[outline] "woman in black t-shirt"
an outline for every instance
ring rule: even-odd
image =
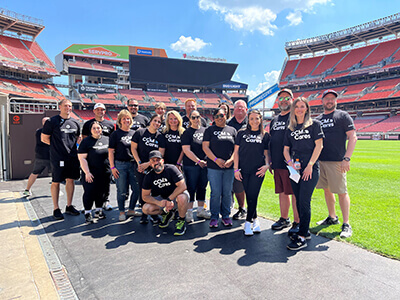
[[[306,239],[310,239],[309,227],[311,215],[311,197],[319,178],[319,169],[318,158],[322,150],[324,135],[319,121],[311,119],[310,112],[310,108],[307,99],[303,97],[298,97],[292,105],[290,115],[290,122],[284,138],[284,147],[283,154],[288,165],[292,168],[296,168],[301,177],[297,183],[291,179],[292,188],[296,198],[296,205],[298,210],[300,221],[298,234],[291,236],[292,241],[287,247],[291,250],[298,250],[307,246]],[[296,167],[297,163],[301,165]]]
[[[82,141],[78,150],[78,157],[82,171],[81,177],[81,181],[84,189],[83,200],[85,211],[85,218],[87,225],[93,222],[91,211],[94,202],[96,207],[94,216],[100,219],[105,218],[105,215],[102,208],[104,202],[109,194],[111,173],[108,158],[108,152],[109,138],[102,135],[102,128],[99,122],[95,121],[91,124],[90,129],[91,135],[87,137]]]
[[[268,133],[264,132],[261,113],[257,110],[253,110],[248,113],[248,123],[246,129],[239,131],[235,141],[234,164],[234,175],[237,180],[243,182],[247,204],[247,215],[244,230],[244,235],[252,235],[261,232],[260,224],[256,212],[258,197],[265,174],[269,167],[269,157],[268,152],[270,137]]]
[[[118,115],[117,121],[118,129],[111,134],[109,146],[109,159],[112,172],[113,175],[116,180],[117,194],[117,199],[119,211],[119,221],[126,221],[125,206],[125,202],[129,195],[129,185],[132,192],[130,198],[129,206],[127,214],[129,216],[140,216],[142,213],[134,211],[139,195],[139,189],[134,171],[134,160],[131,151],[131,140],[135,130],[130,129],[133,123],[132,117],[129,111],[123,108]]]
[[[189,116],[189,126],[182,136],[182,148],[184,153],[183,162],[183,169],[185,176],[187,188],[190,195],[190,201],[188,204],[188,208],[186,216],[186,222],[193,222],[193,204],[196,199],[198,203],[197,214],[198,218],[210,219],[211,215],[209,211],[206,211],[204,207],[206,196],[206,189],[208,181],[207,174],[207,167],[206,156],[202,148],[202,144],[205,127],[201,127],[201,117],[198,111],[194,109]]]
[[[165,145],[164,162],[167,164],[171,164],[176,165],[180,170],[182,166],[181,161],[182,163],[183,154],[182,150],[181,137],[185,129],[183,128],[182,123],[182,118],[177,111],[173,110],[167,113],[165,121],[165,127],[163,131],[163,134],[165,138]]]
[[[147,128],[141,128],[137,130],[132,138],[131,144],[131,148],[132,154],[138,166],[135,169],[135,173],[139,186],[140,193],[139,198],[140,204],[143,205],[144,203],[142,196],[142,186],[145,174],[147,173],[150,165],[149,158],[149,153],[153,150],[159,150],[164,156],[165,148],[165,139],[163,135],[158,130],[161,124],[161,118],[156,114],[151,117],[149,124]],[[148,224],[148,219],[147,215],[143,214],[140,223],[143,224]],[[153,218],[153,222],[157,222],[158,218]]]
[[[210,207],[211,213],[211,218],[209,226],[212,228],[218,227],[218,223],[219,215],[222,214],[222,222],[224,226],[232,226],[232,221],[229,216],[231,211],[231,196],[234,177],[233,168],[233,155],[235,140],[237,132],[235,128],[226,125],[226,115],[224,110],[220,108],[215,110],[213,114],[214,118],[215,124],[205,130],[203,141],[203,150],[207,156],[208,178],[210,183],[211,191]]]

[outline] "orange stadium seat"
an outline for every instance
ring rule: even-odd
[[[23,43],[21,40],[15,38],[4,36],[0,36],[0,41],[3,46],[17,58],[28,62],[34,62],[35,58],[32,54]]]
[[[374,65],[378,63],[384,59],[390,57],[400,46],[400,39],[396,39],[396,40],[389,41],[381,43],[374,50],[363,62],[362,65],[365,66]]]
[[[394,130],[399,128],[400,126],[400,115],[395,115],[397,116],[390,117],[382,121],[365,128],[360,130],[360,132],[386,132]]]
[[[312,58],[308,58],[300,60],[300,62],[295,72],[296,78],[300,78],[309,75],[321,60],[323,58],[321,57],[314,57]]]
[[[348,55],[344,57],[342,61],[336,66],[334,72],[339,72],[344,71],[348,69],[354,65],[361,62],[365,57],[376,45],[371,45],[369,46],[368,46],[351,50]]]
[[[284,79],[289,75],[293,73],[294,70],[297,65],[299,60],[290,60],[288,61],[287,61],[286,65],[282,74],[281,78]]]
[[[349,51],[345,51],[339,53],[331,54],[323,56],[323,59],[317,67],[313,72],[312,75],[317,75],[321,74],[327,70],[333,68],[348,52]]]

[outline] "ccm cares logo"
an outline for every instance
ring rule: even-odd
[[[93,47],[95,48],[90,48],[82,49],[78,50],[86,54],[102,56],[115,57],[120,56],[120,54],[114,52],[109,50],[102,47]]]

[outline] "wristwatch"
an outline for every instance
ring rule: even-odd
[[[348,157],[344,157],[343,160],[349,162],[351,159]]]

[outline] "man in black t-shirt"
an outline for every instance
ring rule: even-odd
[[[182,124],[185,129],[189,128],[190,126],[189,117],[191,112],[195,110],[197,110],[197,103],[195,99],[194,98],[190,98],[185,100],[185,111],[186,115],[182,117]],[[207,121],[202,117],[201,118],[201,126],[204,127],[208,127]]]
[[[233,117],[227,121],[227,125],[234,127],[238,131],[247,127],[248,120],[247,115],[247,111],[248,111],[246,102],[242,100],[239,100],[234,103]],[[239,210],[231,217],[236,220],[240,218],[245,218],[247,213],[245,206],[245,193],[243,183],[235,178],[233,185],[233,193],[235,194],[238,204]]]
[[[109,137],[111,134],[115,129],[114,123],[104,118],[106,112],[106,108],[104,104],[102,103],[96,103],[94,107],[93,112],[95,114],[95,118],[89,120],[84,123],[82,130],[82,139],[86,138],[86,137],[91,135],[90,129],[91,125],[94,121],[98,121],[100,125],[102,128],[102,135],[107,136]]]
[[[280,215],[280,219],[270,227],[274,230],[280,230],[290,226],[289,212],[290,206],[290,194],[292,198],[292,205],[294,220],[292,227],[289,231],[289,235],[291,235],[298,232],[299,227],[299,217],[296,205],[296,199],[293,193],[289,177],[289,174],[283,154],[283,143],[286,130],[289,124],[289,118],[291,106],[293,102],[293,92],[289,89],[286,88],[279,91],[276,101],[280,110],[280,114],[273,119],[270,124],[270,133],[271,137],[270,144],[271,165],[270,170],[274,175],[275,193],[279,195]]]
[[[91,135],[90,128],[94,121],[100,122],[99,123],[102,128],[102,135],[104,136],[108,136],[108,137],[114,132],[115,128],[114,123],[104,118],[106,112],[106,108],[104,104],[102,103],[96,103],[94,107],[93,111],[95,115],[95,118],[89,120],[84,123],[82,130],[82,140],[87,137]],[[104,203],[103,208],[108,211],[112,210],[112,207],[109,201],[109,195],[106,196],[106,200]]]
[[[72,205],[73,195],[75,186],[74,181],[80,178],[79,163],[77,155],[77,145],[80,141],[80,127],[78,122],[71,117],[72,107],[71,100],[65,99],[59,103],[60,114],[53,117],[46,121],[41,135],[41,139],[43,143],[50,145],[50,159],[52,171],[52,177],[51,192],[54,208],[53,215],[55,219],[63,219],[64,217],[59,208],[59,198],[60,182],[66,181],[67,206],[65,213],[73,215],[79,215],[79,212]]]
[[[324,113],[315,118],[321,121],[323,130],[325,135],[324,147],[319,158],[320,162],[320,177],[316,188],[320,188],[324,189],[325,199],[327,204],[329,216],[325,219],[316,223],[319,225],[329,225],[340,224],[335,211],[335,194],[338,194],[343,220],[342,230],[340,234],[340,238],[346,238],[352,236],[352,230],[349,222],[350,202],[350,198],[347,191],[347,185],[346,174],[350,169],[350,160],[356,145],[357,137],[353,121],[347,112],[336,109],[337,105],[337,92],[333,90],[328,90],[323,93],[322,102],[324,109]],[[348,141],[346,148],[346,140]]]
[[[35,136],[36,140],[35,153],[35,160],[33,170],[28,179],[27,187],[23,193],[23,196],[31,196],[30,190],[32,186],[36,180],[39,174],[41,174],[47,166],[48,171],[51,171],[50,164],[50,151],[49,153],[50,146],[42,142],[41,139],[42,128],[36,130]],[[42,127],[45,123],[50,118],[45,116],[42,120]]]
[[[146,128],[149,123],[149,119],[145,116],[141,114],[138,113],[139,107],[138,101],[134,99],[129,99],[127,102],[127,107],[132,116],[133,122],[131,128],[132,130],[136,130],[140,128]]]
[[[162,228],[166,228],[173,219],[176,208],[178,209],[179,214],[179,218],[177,221],[174,235],[183,235],[186,230],[185,216],[186,216],[188,201],[190,197],[186,189],[186,184],[182,173],[173,165],[165,164],[160,151],[154,150],[149,153],[150,165],[152,169],[145,177],[143,183],[142,196],[145,203],[142,208],[143,212],[148,215],[157,215],[161,214],[162,220],[158,227]]]

